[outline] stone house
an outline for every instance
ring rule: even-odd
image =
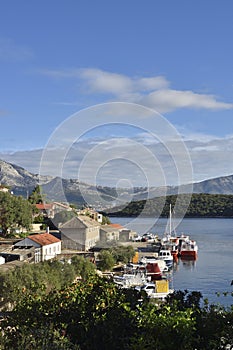
[[[79,210],[78,214],[80,215],[84,215],[88,216],[101,224],[103,220],[103,215],[100,213],[91,208],[84,208],[86,209]]]
[[[113,232],[116,232],[114,239],[119,240],[121,242],[125,242],[132,241],[133,238],[136,234],[136,232],[123,226],[119,224],[109,224],[111,225],[106,225],[112,228]]]
[[[83,215],[79,215],[74,217],[59,227],[59,229],[61,232],[62,247],[68,249],[73,249],[81,251],[86,251],[93,247],[100,239],[100,224],[96,221],[87,216]]]
[[[100,228],[100,240],[101,242],[118,241],[119,239],[119,228],[112,225],[101,225]]]
[[[126,228],[122,228],[120,231],[119,236],[119,241],[124,242],[132,241],[133,237],[135,237],[136,233],[136,232]]]

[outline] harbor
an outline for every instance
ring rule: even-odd
[[[232,260],[233,242],[232,237],[233,219],[215,219],[211,218],[199,219],[183,219],[177,230],[181,234],[185,232],[189,233],[192,238],[198,243],[198,256],[196,260],[189,260],[181,258],[173,263],[172,274],[172,286],[174,290],[179,290],[200,291],[204,297],[213,303],[221,303],[222,305],[229,306],[233,303],[231,293],[233,290],[231,285],[232,277]],[[139,234],[143,231],[145,227],[150,227],[150,231],[162,238],[167,224],[167,219],[161,219],[154,223],[154,218],[142,218],[135,224],[131,218],[114,217],[112,220],[128,227],[133,227]],[[142,249],[140,255],[145,255],[145,250],[147,246],[147,242],[131,242],[135,249],[141,245]]]
[[[190,261],[196,261],[198,248],[197,244],[188,236],[183,234],[180,236],[172,236],[171,232],[162,238],[152,233],[146,233],[142,235],[137,235],[131,239],[135,252],[132,262],[123,266],[120,272],[114,274],[113,279],[116,284],[121,288],[134,288],[139,291],[145,293],[149,298],[157,301],[164,302],[169,294],[174,293],[173,280],[173,267],[180,259]]]

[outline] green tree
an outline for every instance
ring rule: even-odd
[[[32,206],[29,202],[22,197],[21,196],[17,197],[15,197],[17,196],[13,197],[14,201],[15,215],[15,219],[17,227],[21,228],[25,228],[28,230],[31,228],[32,222],[33,207]]]
[[[43,200],[40,186],[38,185],[37,185],[32,192],[29,197],[28,200],[31,204],[36,204],[43,203]]]
[[[37,349],[48,349],[48,339],[51,345],[51,349],[60,349],[53,346],[55,341],[59,341],[61,344],[60,350],[68,343],[71,349],[95,350],[102,349],[131,349],[130,344],[136,330],[135,324],[137,321],[137,303],[138,297],[136,297],[133,304],[131,297],[129,303],[129,291],[125,293],[118,289],[114,283],[106,279],[96,276],[92,276],[84,281],[80,281],[60,291],[54,291],[44,296],[30,295],[19,303],[6,322],[1,324],[4,336],[2,340],[2,349],[32,349],[33,346]],[[41,339],[44,335],[46,339]]]
[[[104,225],[108,225],[112,223],[111,222],[109,218],[107,216],[103,215],[102,218],[102,223],[100,224]]]
[[[126,263],[130,262],[134,256],[135,255],[135,251],[133,247],[129,245],[130,246],[117,246],[110,249],[110,251],[113,257],[114,257],[115,263],[120,263],[118,262]]]
[[[5,236],[12,232],[15,229],[19,229],[23,228],[30,229],[32,222],[32,205],[25,199],[20,196],[15,196],[9,193],[0,192],[0,228],[1,226],[3,236]]]
[[[71,263],[67,261],[60,262],[59,260],[46,261],[39,264],[25,264],[12,270],[0,274],[0,296],[5,304],[8,302],[15,304],[32,295],[42,296],[56,290],[60,290],[71,284],[75,279],[76,277],[80,277],[84,280],[88,278],[88,276],[95,274],[96,270],[95,265],[83,257],[76,256],[71,259]]]
[[[73,256],[71,259],[72,267],[73,265],[76,277],[80,277],[79,276],[84,280],[86,280],[89,276],[94,275],[95,275],[96,271],[96,267],[95,266],[92,262],[85,258],[81,256]]]
[[[115,263],[115,260],[113,256],[109,250],[101,250],[101,251],[98,256],[99,260],[100,260],[98,266],[101,271],[105,271],[109,270],[111,271]]]
[[[15,210],[14,205],[13,196],[7,192],[8,193],[2,192],[0,192],[0,225],[2,232],[3,236],[7,235],[8,229],[9,229],[13,226],[15,218]]]

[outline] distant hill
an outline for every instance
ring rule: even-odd
[[[134,201],[128,203],[128,205],[105,209],[104,214],[108,216],[133,217],[137,217],[140,215],[144,217],[154,217],[152,218],[164,217],[168,218],[171,204],[172,210],[175,210],[175,217],[180,218],[184,216],[193,218],[197,217],[222,218],[233,218],[233,195],[227,194],[219,194],[193,193],[191,196],[187,194],[173,195],[162,197],[157,197],[148,200]]]
[[[200,193],[219,194],[233,194],[233,175],[228,175],[230,176],[225,176],[211,179],[203,181],[198,183],[194,183],[193,190],[194,193]]]
[[[29,195],[39,182],[39,175],[37,174],[33,174],[21,167],[4,161],[0,160],[0,183],[9,186],[12,191],[17,195],[21,195],[25,197]],[[41,181],[45,183],[51,181],[52,177],[50,176],[43,176],[42,178],[41,176]]]
[[[15,195],[21,195],[24,197],[28,197],[35,187],[39,184],[42,186],[42,190],[47,200],[56,201],[64,201],[64,197],[67,202],[82,206],[83,204],[90,203],[97,208],[102,209],[101,204],[101,198],[111,207],[111,203],[115,203],[116,199],[119,195],[120,191],[116,192],[116,188],[98,186],[98,188],[92,185],[86,184],[73,179],[62,179],[58,177],[46,176],[41,176],[37,174],[33,174],[19,166],[0,160],[0,184],[9,186]],[[122,189],[122,195],[123,197],[126,189]]]
[[[131,200],[137,201],[160,196],[164,194],[164,188],[154,187],[149,190],[145,187],[135,187],[133,190],[124,188],[121,189],[104,186],[98,186],[97,188],[93,185],[86,184],[75,179],[62,179],[57,177],[47,176],[40,176],[37,174],[33,174],[21,167],[4,161],[0,160],[0,183],[9,186],[16,195],[28,196],[39,183],[42,185],[44,193],[49,194],[46,198],[49,200],[63,200],[65,195],[67,202],[78,205],[82,205],[87,202],[99,209],[103,209],[101,201],[105,200],[105,207],[112,207]],[[219,194],[233,194],[233,175],[206,180],[195,184],[193,184],[193,192],[196,193]],[[165,188],[166,195],[170,195],[177,194],[179,187],[169,186]],[[187,186],[183,185],[179,189],[179,193],[187,193]]]

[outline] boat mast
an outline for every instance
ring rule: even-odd
[[[170,203],[169,217],[169,234],[171,238],[172,226],[172,214],[171,209],[171,205]]]

